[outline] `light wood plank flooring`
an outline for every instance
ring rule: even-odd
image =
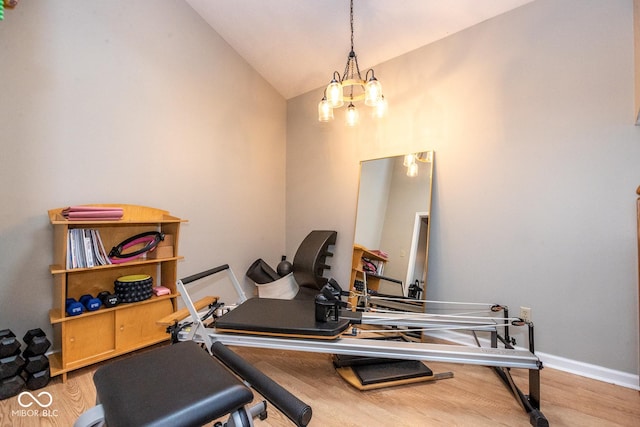
[[[435,373],[449,371],[454,372],[454,378],[438,381],[363,392],[356,390],[343,381],[334,371],[329,355],[286,351],[240,348],[232,348],[241,356],[313,407],[313,416],[310,426],[409,426],[529,426],[528,417],[492,369],[486,367],[443,363],[427,364]],[[542,385],[542,410],[552,426],[640,426],[640,392],[546,368],[541,371]],[[15,412],[21,409],[15,396],[0,402],[0,426],[71,426],[80,413],[93,406],[96,397],[92,377],[97,365],[71,373],[65,384],[57,377],[44,389],[53,395],[53,403],[48,409],[50,413],[41,417]],[[256,426],[292,426],[293,424],[270,405],[266,421],[256,421]],[[527,372],[523,370],[511,370],[514,378],[523,391],[527,392]],[[150,392],[149,399],[170,399],[172,395],[164,395],[161,389]]]

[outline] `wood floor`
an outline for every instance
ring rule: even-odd
[[[409,426],[529,426],[528,417],[492,369],[478,366],[438,363],[427,364],[435,373],[450,371],[454,373],[454,378],[438,381],[363,392],[353,389],[336,374],[329,355],[286,351],[239,348],[232,348],[240,355],[310,405],[314,411],[310,426]],[[542,393],[541,408],[551,426],[640,426],[640,392],[546,368],[541,371]],[[57,377],[44,389],[53,395],[53,401],[46,414],[38,416],[22,412],[15,396],[0,402],[0,426],[71,426],[80,413],[93,406],[96,397],[92,377],[97,365],[70,374],[65,384]],[[268,418],[263,421],[256,420],[256,426],[292,426],[293,424],[270,405]],[[513,377],[523,391],[527,391],[527,371],[512,370]],[[149,394],[149,399],[170,399],[171,395],[164,395],[161,389]]]

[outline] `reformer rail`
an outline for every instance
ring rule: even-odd
[[[419,343],[396,341],[387,341],[362,338],[339,338],[335,340],[319,340],[295,338],[264,337],[245,334],[236,334],[227,332],[219,333],[214,329],[209,329],[207,335],[213,342],[220,342],[226,345],[259,348],[360,356],[413,360],[432,361],[538,370],[541,366],[538,358],[531,352],[524,350],[510,350],[495,348],[469,347],[454,345]],[[193,339],[198,342],[206,341],[198,334]],[[180,336],[181,340],[187,339],[187,332],[182,332]]]

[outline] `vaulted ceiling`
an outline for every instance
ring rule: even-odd
[[[220,36],[287,99],[294,97],[327,84],[334,70],[343,71],[350,48],[349,0],[186,0]],[[362,71],[383,62],[523,5],[534,0],[354,0],[354,47]]]

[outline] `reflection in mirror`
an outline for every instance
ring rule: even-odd
[[[404,297],[415,300],[426,299],[427,268],[433,165],[434,152],[429,151],[399,156],[365,161],[361,162],[360,178],[351,279],[351,288],[362,289],[364,284],[367,290],[395,297]]]

